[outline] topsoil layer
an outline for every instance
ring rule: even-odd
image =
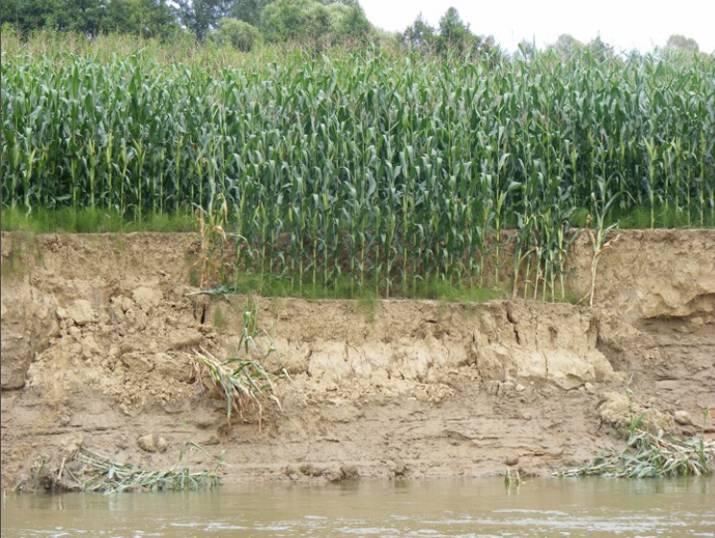
[[[594,307],[522,301],[496,301],[480,304],[385,299],[374,303],[197,295],[189,280],[198,256],[198,237],[188,234],[68,235],[2,234],[2,487],[14,487],[44,461],[54,461],[78,444],[121,461],[159,468],[184,463],[206,469],[222,457],[226,482],[250,479],[327,480],[362,477],[482,476],[504,472],[508,465],[539,474],[586,461],[602,449],[621,445],[617,430],[639,415],[649,427],[688,434],[704,431],[715,436],[715,231],[622,231],[600,257]],[[283,411],[266,402],[261,425],[253,412],[227,422],[225,403],[209,391],[196,372],[192,358],[200,348],[222,357],[238,356],[244,312],[255,307],[259,331],[250,352],[281,378],[277,385]],[[589,292],[592,259],[589,241],[583,236],[571,253],[568,286],[579,297]]]

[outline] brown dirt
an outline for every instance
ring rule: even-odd
[[[391,300],[370,304],[348,301],[316,301],[238,297],[210,298],[193,295],[189,277],[198,252],[198,237],[187,234],[63,235],[2,234],[2,486],[13,487],[41,457],[51,458],[77,443],[122,461],[167,467],[181,460],[197,467],[210,467],[217,458],[223,458],[227,482],[250,479],[333,480],[351,476],[374,477],[480,476],[503,472],[507,463],[538,474],[591,458],[598,450],[621,443],[613,429],[639,413],[655,428],[715,433],[715,233],[715,231],[623,231],[600,258],[595,307],[510,301],[468,304]],[[227,426],[224,403],[211,398],[197,377],[190,357],[200,345],[223,357],[236,353],[242,327],[242,313],[254,300],[262,335],[256,339],[257,350],[274,349],[263,362],[270,371],[290,374],[278,384],[284,412],[269,407],[260,430],[254,415]],[[582,297],[590,286],[591,248],[585,238],[577,241],[571,259],[570,287]],[[137,442],[148,435],[166,441],[166,450],[147,452]],[[675,411],[687,412],[696,426],[674,422]]]

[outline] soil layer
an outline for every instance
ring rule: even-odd
[[[594,307],[518,300],[469,303],[399,300],[368,302],[201,295],[191,283],[200,252],[198,237],[190,234],[2,235],[2,488],[10,488],[80,444],[123,462],[159,468],[182,462],[203,469],[223,460],[224,482],[258,479],[333,481],[361,477],[493,476],[511,466],[539,475],[592,458],[599,450],[623,443],[616,431],[638,415],[652,428],[715,437],[715,231],[707,230],[620,231],[599,258]],[[249,353],[277,375],[282,412],[267,402],[260,428],[255,413],[227,421],[225,402],[213,397],[197,374],[192,357],[201,348],[221,357],[238,356],[246,311],[255,314],[259,331]],[[576,297],[587,295],[591,281],[592,254],[585,234],[571,252],[568,285]]]

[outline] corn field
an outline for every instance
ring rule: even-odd
[[[397,56],[377,50],[316,56],[294,53],[264,64],[255,62],[212,69],[193,64],[163,64],[141,54],[101,61],[80,53],[40,57],[19,52],[2,59],[2,205],[26,212],[64,208],[108,210],[137,221],[149,215],[185,213],[226,204],[230,235],[238,242],[240,271],[284,279],[292,288],[337,286],[347,280],[357,290],[373,289],[382,296],[408,294],[425,282],[441,281],[475,286],[498,282],[505,267],[515,276],[515,293],[552,299],[564,295],[565,256],[574,226],[600,226],[630,219],[644,227],[715,225],[715,60],[711,57],[638,57],[600,61],[585,52],[566,59],[544,52],[529,60],[514,59],[494,64]],[[508,229],[509,249],[502,243]]]

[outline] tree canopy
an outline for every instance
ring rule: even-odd
[[[696,53],[699,52],[699,46],[696,40],[687,37],[679,34],[675,34],[670,36],[667,42],[666,47],[668,49],[677,50]]]
[[[212,39],[219,44],[228,44],[238,50],[245,52],[250,52],[261,39],[260,31],[254,26],[245,21],[233,18],[225,18],[220,20],[216,31],[212,33]]]
[[[298,41],[317,46],[365,42],[372,28],[357,0],[36,0],[1,0],[0,5],[0,24],[10,24],[23,34],[40,29],[77,32],[90,36],[112,32],[136,34],[145,37],[165,38],[177,32],[190,32],[201,42],[210,36],[213,41],[231,45],[242,50],[249,50],[262,39],[272,42]]]
[[[186,28],[196,35],[197,39],[201,41],[205,39],[210,31],[216,29],[220,20],[228,16],[231,10],[231,0],[175,0],[179,6],[178,9],[179,18]]]
[[[474,33],[454,7],[449,7],[434,28],[420,16],[401,34],[389,36],[371,26],[358,0],[0,0],[0,25],[9,24],[23,35],[39,29],[77,32],[90,37],[111,32],[134,34],[144,37],[165,39],[177,34],[193,35],[199,42],[209,38],[214,42],[233,46],[243,51],[251,50],[260,42],[279,43],[296,42],[320,49],[327,46],[374,42],[400,46],[419,53],[446,56],[486,56],[496,61],[506,55],[491,37]],[[604,60],[614,56],[614,49],[598,37],[588,43],[582,43],[569,34],[563,34],[548,48],[565,57],[581,49],[588,49],[596,59]],[[676,34],[669,37],[664,50],[699,52],[698,42],[690,38]],[[533,43],[521,42],[516,54],[528,59],[537,51]]]
[[[468,24],[463,21],[456,8],[450,6],[441,18],[436,29],[427,24],[420,13],[412,25],[408,27],[401,36],[401,42],[410,49],[425,52],[435,52],[442,55],[454,54],[459,55],[469,54],[476,55],[485,55],[496,58],[502,54],[492,36],[481,36],[472,32]]]
[[[92,35],[111,32],[131,33],[148,37],[164,37],[173,33],[179,29],[179,25],[174,8],[165,0],[3,0],[0,4],[0,24],[10,23],[22,33],[44,28],[65,31],[72,31]]]
[[[231,9],[231,15],[232,17],[250,24],[256,27],[259,25],[263,8],[271,1],[269,0],[235,0]]]
[[[355,2],[323,2],[316,0],[274,0],[265,6],[262,12],[260,25],[266,38],[274,42],[297,41],[307,42],[319,46],[348,42],[359,42],[365,40],[370,30],[370,25],[361,7]]]

